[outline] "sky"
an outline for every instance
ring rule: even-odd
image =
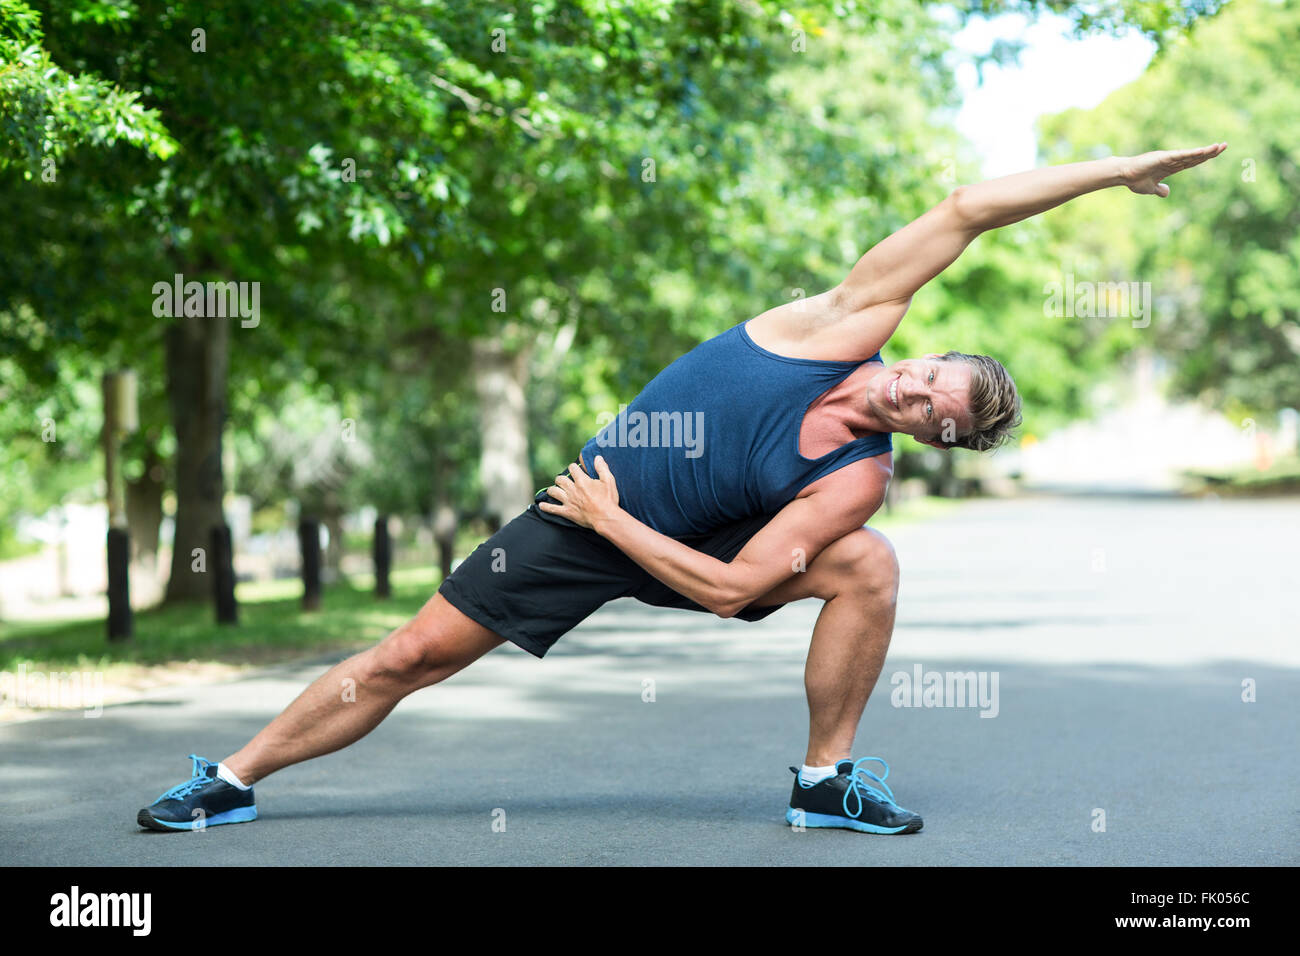
[[[956,76],[965,101],[955,117],[958,130],[971,142],[983,160],[983,176],[990,178],[1033,168],[1036,164],[1034,121],[1040,115],[1075,107],[1094,108],[1111,92],[1139,77],[1154,53],[1155,45],[1136,32],[1120,38],[1102,36],[1074,39],[1069,36],[1069,21],[1059,16],[1042,16],[1031,26],[1023,16],[1009,15],[972,22],[955,36],[959,51],[986,52],[995,38],[1021,38],[1028,42],[1017,67],[985,66],[983,84],[978,86],[976,70],[969,62],[959,65]]]

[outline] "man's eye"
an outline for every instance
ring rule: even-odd
[[[932,405],[927,404],[927,417],[932,417]]]
[[[935,374],[933,370],[930,373],[928,380],[928,383],[932,384],[934,379]]]

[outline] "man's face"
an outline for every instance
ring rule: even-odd
[[[887,367],[868,382],[867,402],[874,414],[889,425],[891,431],[912,435],[918,441],[936,447],[946,447],[941,438],[954,439],[970,431],[969,396],[972,368],[965,362],[948,362],[933,353],[922,359],[906,359]]]

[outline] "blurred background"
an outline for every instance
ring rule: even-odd
[[[453,562],[522,508],[660,368],[699,342],[776,304],[833,286],[865,250],[965,183],[1045,164],[1228,141],[1223,158],[1175,178],[1167,202],[1112,189],[983,237],[920,295],[884,355],[887,361],[951,348],[999,357],[1020,384],[1026,419],[1017,442],[991,456],[936,452],[899,435],[886,522],[944,513],[950,499],[1059,493],[1229,496],[1292,495],[1300,491],[1296,408],[1300,407],[1300,88],[1300,4],[1275,0],[742,2],[551,0],[517,3],[68,0],[55,4],[0,0],[0,667],[26,661],[220,659],[378,637],[421,605]]]

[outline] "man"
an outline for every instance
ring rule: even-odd
[[[1162,151],[1045,168],[959,188],[932,209],[867,252],[838,287],[773,309],[702,344],[666,368],[530,507],[475,550],[413,619],[379,644],[332,667],[243,748],[217,765],[193,755],[192,777],[137,814],[141,827],[183,830],[256,819],[252,785],[282,767],[338,750],[370,732],[404,696],[454,674],[508,639],[539,658],[566,632],[610,599],[629,595],[647,603],[757,621],[788,602],[814,597],[825,602],[812,635],[804,676],[810,716],[808,747],[785,816],[790,823],[895,835],[921,830],[922,817],[895,804],[880,757],[851,758],[857,726],[883,663],[893,626],[899,569],[888,540],[864,524],[881,505],[892,470],[890,433],[901,432],[935,447],[995,448],[1019,422],[1020,399],[1007,372],[993,359],[953,352],[884,365],[879,357],[917,291],[955,260],[979,233],[1030,217],[1093,190],[1122,185],[1139,194],[1169,195],[1163,178],[1217,156],[1226,143],[1190,150]],[[345,701],[339,690],[352,680],[356,699]]]

